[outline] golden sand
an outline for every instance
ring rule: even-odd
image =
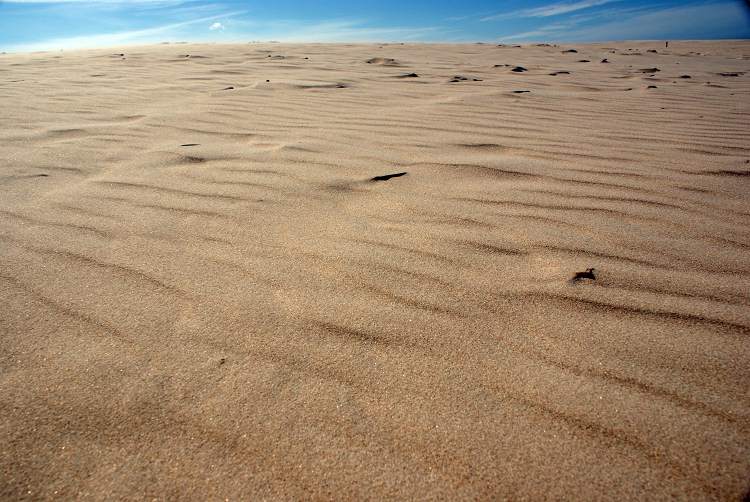
[[[526,500],[740,500],[750,480],[750,42],[617,43],[558,47],[474,45],[168,45],[0,56],[0,498],[258,500]],[[569,280],[592,266],[596,279]],[[372,177],[406,172],[401,176],[373,182]]]

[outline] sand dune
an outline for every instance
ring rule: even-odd
[[[347,499],[741,500],[750,485],[750,43],[726,41],[555,46],[435,45],[172,45],[0,56],[0,498],[260,500]]]

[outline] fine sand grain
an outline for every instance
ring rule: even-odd
[[[0,56],[0,499],[384,500],[605,500],[742,500],[750,483],[750,42],[725,41],[558,46],[434,45],[167,45]]]

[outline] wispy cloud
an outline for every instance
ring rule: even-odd
[[[437,40],[452,32],[435,26],[420,27],[398,26],[378,27],[362,20],[330,20],[311,23],[297,20],[280,20],[270,21],[236,20],[231,27],[242,33],[244,38],[258,40],[274,40],[284,42],[366,42],[419,40],[424,41]]]
[[[747,10],[738,2],[731,0],[695,3],[679,6],[659,6],[652,8],[635,8],[613,9],[598,15],[571,16],[562,23],[557,23],[541,26],[529,31],[502,36],[501,40],[541,41],[603,41],[649,39],[709,38],[713,33],[724,33],[726,37],[740,36],[748,30]]]
[[[198,18],[183,22],[168,24],[146,29],[42,40],[38,42],[7,47],[3,49],[11,52],[120,46],[130,44],[146,44],[167,41],[186,40],[197,41],[220,41],[273,40],[284,42],[369,42],[394,41],[436,41],[452,33],[452,31],[437,27],[374,27],[365,21],[349,20],[333,20],[314,23],[294,20],[259,21],[240,17],[247,11],[243,11]],[[208,27],[212,33],[205,36],[196,35],[194,30],[186,32],[181,28],[212,22]],[[231,24],[217,20],[231,17]]]
[[[60,4],[69,3],[88,4],[95,5],[100,4],[104,5],[109,4],[120,4],[124,5],[131,4],[169,4],[169,5],[186,3],[183,0],[3,0],[2,3],[13,4]]]
[[[44,40],[38,42],[7,47],[6,51],[37,51],[55,49],[68,49],[112,46],[125,44],[146,43],[158,42],[171,35],[177,33],[179,29],[193,25],[244,14],[247,11],[237,11],[189,20],[183,22],[173,23],[145,29],[77,36]]]
[[[564,2],[552,4],[540,7],[496,14],[482,18],[481,21],[491,21],[503,19],[517,18],[521,17],[524,18],[547,17],[556,16],[570,13],[615,2],[624,1],[622,0],[582,0],[575,2]]]

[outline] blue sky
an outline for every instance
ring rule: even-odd
[[[24,51],[116,46],[173,41],[230,41],[349,42],[355,41],[452,42],[570,42],[645,39],[689,39],[750,38],[750,7],[747,0],[493,0],[412,0],[367,1],[363,0],[324,0],[316,2],[301,0],[0,0],[0,51]]]

